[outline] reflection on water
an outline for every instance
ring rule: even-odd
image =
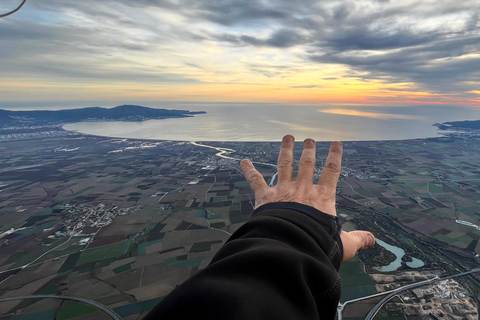
[[[311,106],[304,106],[237,104],[232,106],[210,105],[194,105],[185,105],[177,109],[188,109],[194,111],[205,110],[208,114],[201,114],[194,117],[136,122],[87,122],[65,125],[66,130],[75,130],[85,133],[104,136],[164,140],[211,141],[280,141],[283,136],[288,133],[292,134],[299,140],[310,137],[320,141],[391,140],[421,138],[438,136],[438,129],[431,124],[439,122],[480,118],[480,112],[474,109],[466,108],[459,108],[425,107],[413,109],[409,107],[399,108],[376,108],[374,112],[384,111],[385,117],[368,117],[369,112],[364,112],[362,116],[328,113],[322,112],[323,108]],[[389,117],[394,114],[399,116]]]
[[[396,246],[391,245],[377,238],[376,243],[388,250],[396,255],[396,260],[390,263],[389,265],[376,268],[375,269],[379,271],[384,272],[396,271],[401,266],[402,262],[402,258],[405,254],[404,249]],[[406,265],[412,268],[416,268],[423,267],[424,263],[422,260],[412,257],[413,261],[410,262],[406,262]]]

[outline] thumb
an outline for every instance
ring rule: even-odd
[[[354,257],[357,251],[365,249],[372,247],[375,243],[375,238],[372,233],[365,231],[354,231],[348,232],[342,231],[340,235],[342,241],[343,247],[343,257],[342,264]]]

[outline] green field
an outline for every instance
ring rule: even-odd
[[[16,315],[8,319],[15,320],[56,320],[55,315],[57,310],[53,309],[54,310],[50,310],[32,314]],[[3,316],[0,320],[1,319],[3,320]]]
[[[434,238],[445,243],[450,244],[454,243],[456,240],[449,237],[445,235],[441,234],[438,234],[434,236]]]
[[[127,305],[115,308],[114,310],[120,317],[124,318],[131,315],[140,313],[144,311],[149,311],[153,309],[163,298],[155,298],[153,299],[147,300]]]
[[[429,192],[432,193],[442,193],[443,191],[443,186],[440,184],[429,183]]]
[[[127,240],[119,242],[109,245],[96,248],[90,248],[84,251],[77,262],[77,266],[89,263],[116,257],[122,256],[124,251]]]
[[[212,228],[221,228],[225,227],[225,222],[218,222],[216,223],[211,223],[210,226]]]
[[[126,264],[122,266],[118,267],[112,270],[116,274],[118,274],[131,269],[131,263],[127,264]]]
[[[370,190],[362,188],[360,188],[356,190],[359,194],[363,196],[368,198],[372,198],[376,197],[375,194],[370,191]]]
[[[211,250],[211,246],[214,244],[222,243],[222,240],[214,240],[216,241],[200,242],[194,243],[190,250],[190,253],[197,253],[201,252],[210,251]]]
[[[89,314],[99,311],[96,307],[85,304],[80,302],[72,301],[65,301],[62,306],[60,310],[56,319],[61,320],[71,319],[71,318]]]
[[[108,183],[113,184],[124,184],[130,181],[132,179],[130,178],[115,178],[117,179],[113,179]]]
[[[375,282],[371,279],[369,275],[363,271],[363,266],[361,262],[355,261],[350,261],[341,265],[340,272],[339,272],[342,279],[342,292],[341,301],[345,301],[377,293],[375,286]]]
[[[93,186],[89,186],[91,187],[87,187],[81,190],[76,193],[75,192],[75,196],[81,195],[82,194],[94,188]]]
[[[148,242],[142,243],[138,245],[138,255],[145,255],[146,253],[146,248],[151,245],[158,243],[163,242],[163,239],[157,239],[159,240],[155,240]]]

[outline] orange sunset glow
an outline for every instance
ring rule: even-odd
[[[16,14],[0,21],[2,70],[0,74],[1,98],[2,102],[49,101],[138,101],[181,101],[246,102],[348,106],[443,105],[477,106],[480,98],[478,39],[480,35],[478,23],[471,14],[478,5],[468,2],[461,6],[444,5],[450,9],[437,8],[424,12],[414,0],[401,4],[363,0],[354,2],[306,3],[299,6],[272,2],[245,4],[239,7],[227,1],[215,5],[199,2],[192,6],[186,1],[154,5],[141,1],[135,4],[120,1],[113,5],[95,2],[96,14],[89,13],[90,1],[54,3],[30,3]]]

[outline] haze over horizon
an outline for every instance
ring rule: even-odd
[[[394,2],[385,0],[333,1],[241,1],[227,0],[214,2],[186,0],[170,1],[114,1],[30,0],[18,13],[0,20],[2,71],[0,75],[0,105],[62,104],[74,105],[81,101],[90,101],[88,106],[108,104],[115,100],[124,103],[143,101],[170,101],[275,103],[331,106],[328,112],[355,116],[362,115],[376,117],[364,107],[378,106],[378,113],[391,114],[382,107],[436,105],[474,107],[480,105],[480,3],[476,1],[410,1]],[[7,0],[0,5],[5,12],[20,0]]]

